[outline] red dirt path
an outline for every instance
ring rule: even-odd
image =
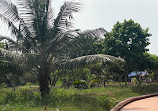
[[[158,111],[158,96],[154,96],[156,97],[152,97],[139,100],[133,102],[128,104],[121,109],[119,110],[122,111]]]

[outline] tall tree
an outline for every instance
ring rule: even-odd
[[[136,23],[132,20],[124,20],[124,22],[123,23],[117,22],[114,26],[111,32],[105,34],[105,38],[103,43],[104,49],[102,50],[104,54],[108,54],[125,59],[127,64],[127,68],[129,72],[133,70],[138,70],[139,68],[139,62],[140,62],[142,58],[144,53],[148,51],[148,49],[146,48],[150,43],[149,44],[149,39],[148,37],[152,36],[150,35],[152,34],[148,33],[149,28],[144,29],[139,25],[141,24]]]
[[[8,43],[8,50],[0,49],[0,51],[3,55],[8,56],[14,60],[15,60],[17,64],[22,64],[22,65],[26,71],[30,71],[36,73],[37,73],[40,87],[41,96],[44,97],[49,93],[49,84],[50,72],[52,72],[61,66],[70,66],[65,64],[69,63],[69,64],[75,61],[78,62],[84,62],[89,63],[90,61],[94,62],[94,60],[97,62],[106,61],[110,61],[114,60],[123,61],[122,59],[104,55],[87,56],[82,58],[76,59],[71,60],[70,53],[78,42],[74,42],[79,36],[82,32],[78,32],[78,30],[70,30],[72,26],[73,13],[80,11],[80,3],[76,2],[66,2],[62,5],[58,14],[55,19],[54,16],[52,6],[52,0],[17,0],[17,7],[9,0],[0,0],[0,17],[2,22],[6,23],[11,32],[11,37],[0,36],[0,40],[6,39]],[[91,37],[97,36],[100,32],[96,31],[90,31],[86,34],[92,35]],[[16,38],[17,39],[13,39],[13,37]]]
[[[149,50],[146,47],[150,44],[149,42],[149,38],[151,35],[148,31],[149,29],[148,28],[144,29],[141,27],[139,23],[136,23],[132,20],[124,20],[124,22],[123,23],[117,22],[114,26],[111,32],[106,33],[104,41],[102,43],[103,47],[102,52],[105,54],[109,54],[113,56],[120,57],[124,59],[125,59],[126,63],[125,68],[126,72],[125,73],[125,83],[127,83],[127,74],[132,71],[135,70],[142,70],[143,67],[141,67],[143,59],[143,54]]]

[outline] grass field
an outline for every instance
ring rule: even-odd
[[[117,102],[129,97],[141,95],[145,94],[158,92],[158,85],[156,84],[152,84],[148,85],[143,85],[140,87],[134,86],[130,86],[126,88],[122,86],[107,86],[106,88],[102,87],[98,87],[90,89],[83,89],[67,88],[69,89],[61,88],[51,88],[51,92],[49,97],[44,100],[43,101],[40,97],[40,93],[37,86],[30,86],[11,88],[1,88],[0,91],[0,111],[109,111],[116,103]]]

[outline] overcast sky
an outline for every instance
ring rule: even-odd
[[[81,0],[84,5],[81,12],[79,14],[75,15],[75,26],[76,28],[85,29],[93,29],[101,27],[105,28],[107,31],[111,31],[111,28],[112,30],[114,24],[118,21],[123,22],[125,18],[126,19],[129,20],[129,19],[133,19],[136,22],[140,23],[143,28],[145,28],[149,27],[149,31],[152,35],[152,37],[150,37],[150,41],[151,43],[148,48],[150,49],[150,53],[158,55],[158,10],[158,0]],[[52,0],[54,1],[55,9],[59,9],[59,7],[66,0]]]
[[[78,28],[83,30],[88,29],[93,29],[101,27],[105,28],[107,31],[111,31],[112,28],[114,24],[118,21],[123,22],[124,19],[128,19],[126,20],[132,19],[136,22],[140,23],[143,28],[149,27],[149,31],[152,35],[152,37],[150,37],[150,41],[151,43],[148,48],[150,49],[150,53],[158,55],[158,30],[158,0],[80,0],[82,3],[83,4],[82,11],[77,14],[76,13],[74,17],[75,19],[74,24],[75,22],[75,28]],[[53,5],[55,12],[59,11],[60,6],[65,2],[63,1],[71,1],[69,0],[51,0],[53,1]],[[1,29],[0,33],[2,31]]]

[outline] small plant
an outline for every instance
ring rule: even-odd
[[[74,87],[79,89],[84,88],[84,89],[88,87],[86,81],[84,80],[78,80],[74,82],[73,83]]]
[[[6,86],[6,83],[2,83],[0,86],[0,89],[6,88],[7,84]]]
[[[97,78],[93,79],[89,82],[89,83],[88,87],[91,88],[89,87],[94,87],[96,84],[97,83],[101,82],[101,80]]]
[[[25,86],[30,86],[35,85],[33,83],[29,82],[27,82]]]

